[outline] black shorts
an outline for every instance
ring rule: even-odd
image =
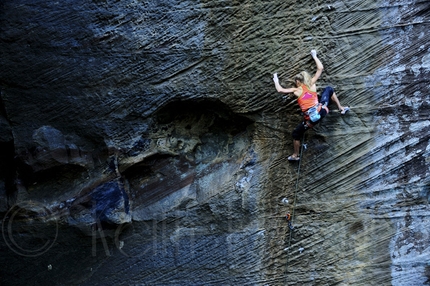
[[[292,136],[294,140],[301,140],[306,130],[307,130],[310,128],[306,123],[306,121],[304,121],[302,122],[296,126],[292,133]],[[314,123],[313,124],[313,125],[318,124],[321,119]]]

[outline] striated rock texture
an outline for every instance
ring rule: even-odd
[[[429,40],[430,2],[417,0],[381,1],[259,1],[69,0],[65,1],[3,0],[0,4],[0,209],[2,220],[0,284],[4,285],[424,285],[430,284],[430,232],[428,223],[430,194],[430,119],[429,108],[430,44]],[[285,87],[291,85],[291,78],[302,70],[316,70],[309,51],[316,48],[325,68],[318,87],[333,85],[342,103],[352,108],[348,115],[339,115],[334,105],[325,121],[305,135],[306,150],[299,165],[285,160],[292,152],[291,132],[301,117],[295,101],[276,92],[270,75],[277,71]],[[284,216],[292,213],[291,230]]]

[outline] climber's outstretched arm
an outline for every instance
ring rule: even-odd
[[[273,79],[273,80],[275,84],[276,89],[278,92],[287,94],[289,93],[293,93],[297,92],[298,89],[296,88],[284,88],[280,85],[279,80],[277,74],[278,73],[275,73]]]
[[[311,52],[311,56],[312,56],[316,64],[317,68],[317,70],[315,74],[311,80],[311,83],[312,85],[316,83],[316,82],[319,78],[321,75],[324,68],[322,63],[317,56],[317,54],[316,50],[312,50]]]

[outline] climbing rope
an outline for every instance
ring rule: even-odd
[[[295,216],[295,210],[297,198],[298,182],[299,184],[300,174],[301,162],[303,154],[303,150],[305,145],[304,142],[304,138],[305,134],[303,134],[302,142],[299,157],[298,172],[294,194],[294,198],[293,205],[292,214],[288,213],[287,213],[286,217],[290,231],[289,232],[289,237],[288,246],[287,251],[288,249],[287,256],[287,260],[285,274],[285,279],[287,280],[288,269],[290,252],[291,241],[292,237],[292,233],[294,228],[292,224],[292,222]]]

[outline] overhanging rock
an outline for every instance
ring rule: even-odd
[[[429,212],[429,104],[430,44],[428,40],[430,13],[428,1],[345,1],[341,2],[253,1],[56,1],[4,0],[0,5],[0,92],[0,210],[2,214],[2,282],[6,285],[24,284],[183,285],[313,285],[317,284],[368,285],[422,285],[429,282],[429,233],[426,222]],[[316,70],[309,51],[316,48],[325,68],[317,87],[333,86],[342,104],[352,107],[348,114],[340,115],[334,105],[322,124],[305,134],[306,149],[299,166],[286,161],[292,151],[291,132],[301,118],[295,101],[276,93],[271,76],[277,71],[284,87],[290,85],[292,76],[303,70]],[[292,214],[293,232],[285,219],[286,212]]]

